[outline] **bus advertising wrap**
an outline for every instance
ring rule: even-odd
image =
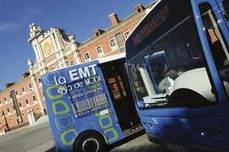
[[[42,77],[43,86],[50,123],[55,141],[58,146],[58,150],[63,151],[71,151],[74,143],[78,135],[86,130],[91,130],[92,128],[100,133],[104,136],[105,140],[109,144],[121,139],[125,137],[124,136],[118,124],[118,119],[115,113],[112,113],[114,110],[109,92],[104,79],[102,71],[98,65],[98,60],[90,62],[51,72]]]

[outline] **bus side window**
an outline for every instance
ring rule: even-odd
[[[227,19],[229,19],[229,1],[227,0],[225,0],[222,2],[225,13],[226,14],[224,14]]]
[[[124,97],[127,96],[125,88],[123,82],[121,78],[121,76],[116,77],[118,78],[118,80],[122,94]]]
[[[115,100],[117,100],[121,98],[121,92],[119,88],[118,89],[118,85],[116,81],[115,77],[111,77],[113,78],[109,78],[108,81],[110,85],[113,96]]]
[[[229,86],[229,56],[228,47],[223,34],[222,33],[217,20],[211,7],[210,4],[206,3],[202,3],[200,6],[200,10],[202,15],[202,19],[204,24],[205,29],[207,38],[208,38],[208,42],[210,47],[215,64],[222,80],[226,88],[226,90],[228,90],[227,86]]]
[[[228,50],[221,31],[217,23],[218,23],[214,15],[214,13],[211,9],[211,6],[207,3],[202,3],[200,7],[205,28],[206,32],[209,42],[210,47],[216,63],[217,66],[220,70],[223,66],[225,61],[229,62],[229,55]]]

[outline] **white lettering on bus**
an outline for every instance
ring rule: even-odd
[[[96,69],[95,71],[96,64],[91,65],[87,66],[86,66],[82,68],[73,69],[68,71],[70,78],[71,83],[72,81],[76,81],[82,79],[83,79],[97,75],[96,74]],[[59,85],[63,85],[67,83],[67,82],[66,78],[62,76],[60,77],[58,77],[54,76],[53,78],[56,85],[61,84]],[[81,86],[82,86],[82,84],[78,85]]]
[[[84,68],[73,69],[69,71],[69,73],[71,81],[75,81],[81,79],[89,77],[96,75],[96,71],[95,68],[96,64],[93,64],[93,65],[82,67]]]
[[[71,81],[79,80],[80,78],[78,75],[77,69],[72,69],[74,70],[70,70],[69,73]]]

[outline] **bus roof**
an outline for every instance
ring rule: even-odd
[[[126,54],[125,52],[123,53],[121,53],[114,55],[101,58],[98,59],[99,63],[104,63],[116,60],[123,58],[125,58]]]
[[[120,53],[115,55],[105,57],[96,59],[95,60],[87,61],[89,62],[98,61],[100,63],[104,63],[120,59],[125,58],[126,54],[125,51],[124,53]],[[71,65],[73,66],[63,67],[52,71],[56,71],[70,67],[72,67],[76,65]],[[77,65],[85,64],[84,63],[86,62],[78,64]]]

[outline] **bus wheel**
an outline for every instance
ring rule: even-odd
[[[75,152],[104,152],[106,151],[106,147],[107,147],[105,142],[104,141],[102,136],[96,133],[88,132],[89,133],[85,133],[78,138],[75,143]]]

